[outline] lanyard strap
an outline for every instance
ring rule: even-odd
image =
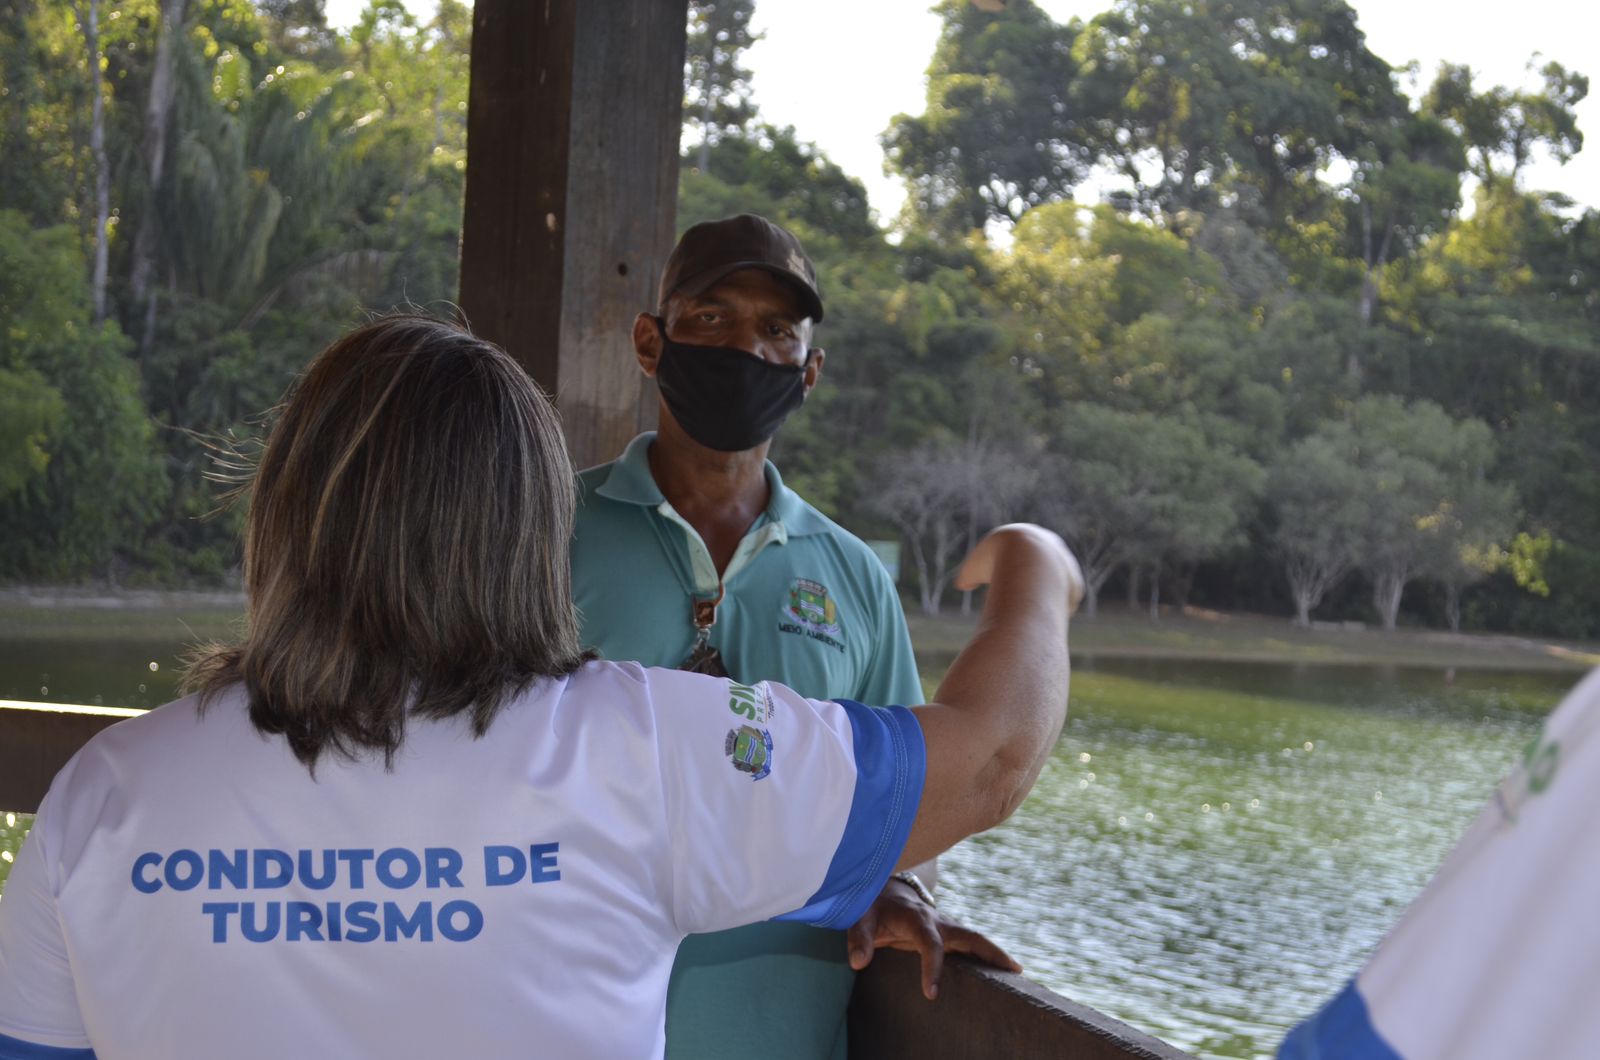
[[[725,589],[719,578],[716,597],[707,599],[691,596],[691,618],[696,631],[696,648],[702,647],[708,643],[710,630],[716,622],[718,608],[724,597]]]

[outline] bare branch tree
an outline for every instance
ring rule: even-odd
[[[918,575],[919,603],[925,614],[937,614],[958,562],[968,548],[973,526],[986,527],[1013,517],[1034,484],[1035,472],[1026,452],[980,443],[927,442],[882,459],[870,478],[866,507],[888,518],[904,536]]]

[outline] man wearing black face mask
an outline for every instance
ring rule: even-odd
[[[631,334],[642,371],[660,384],[660,430],[637,437],[618,460],[583,472],[572,555],[574,588],[583,642],[610,658],[724,674],[744,682],[777,679],[809,697],[879,704],[920,702],[923,698],[899,601],[885,570],[865,545],[786,488],[767,455],[773,435],[819,381],[827,354],[811,345],[812,327],[824,317],[814,267],[791,232],[748,213],[694,226],[686,232],[665,265],[657,312],[638,315]],[[849,936],[778,921],[685,940],[678,954],[667,1004],[668,1057],[842,1057],[853,967],[864,967],[877,945],[893,945],[922,952],[924,992],[932,998],[944,950],[962,951],[1014,971],[1017,965],[989,940],[940,917],[922,880],[908,872],[894,879]],[[730,1020],[758,1036],[729,1032]],[[739,735],[730,727],[731,756]]]

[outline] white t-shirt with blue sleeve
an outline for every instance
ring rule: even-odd
[[[1562,701],[1427,886],[1384,939],[1366,966],[1320,1011],[1291,1031],[1277,1054],[1283,1060],[1594,1060],[1600,1049],[1600,837],[1594,822],[1600,801],[1600,671],[1594,671]]]
[[[460,719],[412,722],[391,770],[380,759],[323,757],[312,775],[279,739],[252,728],[242,692],[225,693],[201,713],[191,697],[104,730],[57,776],[0,899],[0,1057],[154,1058],[427,1055],[598,1057],[661,1055],[664,999],[675,948],[681,937],[778,916],[842,930],[862,915],[899,860],[918,807],[926,765],[921,731],[911,711],[806,699],[777,684],[746,685],[682,672],[594,661],[567,679],[540,681],[504,708],[481,739]]]

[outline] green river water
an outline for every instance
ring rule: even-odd
[[[967,842],[941,859],[941,900],[946,909],[1001,941],[1039,982],[1204,1057],[1269,1057],[1287,1028],[1319,1006],[1352,974],[1422,886],[1486,797],[1579,674],[1211,662],[1077,658],[1068,728],[1031,797],[1007,825]],[[0,639],[0,698],[152,706],[173,698],[181,631],[160,622],[148,629],[76,630],[70,636]],[[29,818],[0,810],[0,876],[25,833]]]

